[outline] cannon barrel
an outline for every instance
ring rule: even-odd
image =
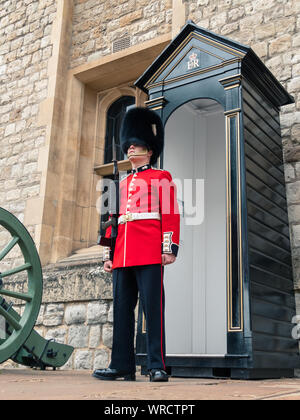
[[[33,240],[24,225],[13,215],[6,210],[0,207],[0,224],[2,234],[5,238],[6,242],[0,253],[0,364],[10,359],[22,365],[44,369],[48,367],[58,368],[64,365],[70,357],[73,351],[73,347],[55,342],[51,340],[46,340],[33,330],[39,313],[42,300],[43,286],[43,277],[40,259]],[[22,285],[22,290],[14,290],[12,278],[19,273],[23,273],[24,279],[18,286]],[[12,306],[15,301],[20,302],[23,308],[21,316]],[[7,302],[10,297],[13,302]],[[14,257],[18,254],[18,258]]]

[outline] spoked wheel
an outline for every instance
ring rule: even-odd
[[[6,210],[0,207],[0,224],[2,239],[5,238],[5,245],[0,248],[0,316],[4,318],[5,331],[0,331],[0,363],[2,363],[10,358],[21,348],[29,336],[34,326],[39,313],[42,298],[43,282],[42,272],[40,260],[34,243],[28,231],[18,219]],[[25,306],[21,316],[17,316],[15,311],[12,311],[10,303],[5,300],[8,298],[13,299]],[[16,284],[13,280],[13,276],[19,273],[23,273],[22,281]],[[12,257],[19,252],[20,257],[16,260]]]

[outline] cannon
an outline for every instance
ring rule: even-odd
[[[6,210],[0,207],[0,226],[1,242],[6,242],[0,253],[0,364],[10,359],[19,364],[30,367],[44,370],[49,367],[55,369],[62,366],[69,360],[74,348],[68,345],[58,343],[53,340],[47,340],[42,337],[33,329],[40,311],[43,289],[43,277],[40,259],[34,241],[25,226],[13,215]],[[11,281],[15,275],[21,276],[23,281],[17,282]],[[22,311],[15,310],[13,306],[18,301],[21,305]]]

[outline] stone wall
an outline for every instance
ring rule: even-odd
[[[41,174],[38,168],[38,158],[39,150],[45,144],[46,126],[38,126],[37,119],[40,103],[47,97],[48,77],[48,63],[52,53],[51,34],[53,21],[56,14],[56,0],[0,0],[0,205],[14,214],[23,222],[26,202],[30,198],[38,196],[40,192]],[[33,236],[35,232],[32,226],[27,226]]]
[[[75,348],[73,355],[63,369],[89,369],[104,368],[108,366],[110,359],[110,352],[112,345],[112,301],[102,300],[96,301],[86,301],[71,303],[51,303],[42,305],[40,315],[35,330],[41,335],[47,339],[53,339],[58,342],[68,344]]]
[[[47,339],[53,339],[58,342],[68,344],[75,348],[74,353],[63,369],[94,369],[108,366],[112,344],[112,325],[113,321],[111,276],[103,271],[103,264],[88,263],[61,264],[45,267],[43,271],[44,284],[43,301],[35,329],[40,335]],[[22,290],[22,283],[26,281],[24,275],[14,276],[9,288],[16,290]],[[22,307],[18,301],[14,301],[14,309],[21,313]],[[16,366],[12,362],[8,361],[5,366]]]
[[[84,63],[112,53],[114,41],[130,36],[130,46],[149,40],[172,31],[172,0],[120,0],[116,1],[106,0],[74,0],[73,29],[70,66],[74,67]]]

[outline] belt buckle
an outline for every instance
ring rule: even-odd
[[[133,221],[133,217],[132,213],[128,213],[126,214],[125,215],[125,222],[132,221]]]

